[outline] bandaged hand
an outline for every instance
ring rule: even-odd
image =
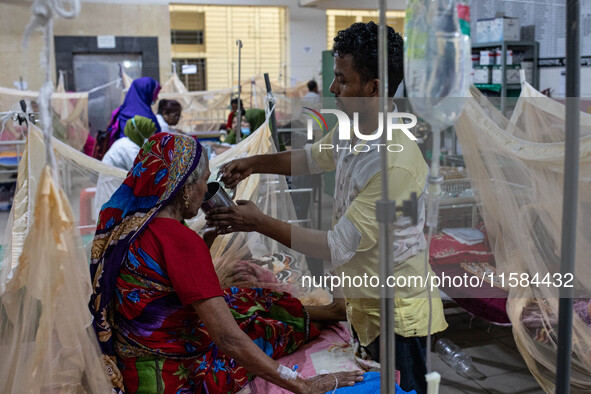
[[[211,227],[216,227],[219,234],[226,234],[236,232],[245,232],[258,231],[263,218],[265,216],[253,202],[246,200],[236,200],[236,206],[214,208],[209,211],[206,216],[206,226]]]

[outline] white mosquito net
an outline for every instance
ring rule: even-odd
[[[509,293],[507,308],[517,345],[530,370],[545,391],[553,393],[556,373],[557,323],[560,278],[563,284],[573,284],[577,297],[574,301],[573,340],[571,392],[589,392],[591,388],[591,284],[585,281],[591,276],[591,265],[587,263],[591,252],[591,115],[581,112],[580,168],[576,255],[576,271],[572,280],[555,276],[560,270],[560,257],[565,143],[565,105],[542,95],[525,83],[511,119],[507,119],[484,97],[475,88],[456,126],[467,168],[477,195],[482,205],[481,210],[491,242],[499,274],[505,273],[505,285]],[[529,280],[510,285],[507,280],[511,273],[529,275]]]
[[[63,84],[59,84],[51,97],[54,137],[78,150],[82,150],[86,142],[89,131],[88,122],[88,93],[84,92],[80,93],[67,93],[64,89]],[[14,89],[0,87],[0,110],[5,111],[11,110],[20,111],[19,100],[25,100],[31,112],[37,112],[38,104],[39,92],[33,91],[25,91]],[[4,124],[4,128],[1,140],[15,140],[24,139],[22,132],[22,128],[15,124],[9,120]]]
[[[173,73],[169,79],[163,83],[157,99],[177,100],[182,105],[182,116],[176,128],[184,132],[203,132],[220,130],[220,126],[225,125],[230,111],[230,100],[236,96],[237,89],[231,88],[214,91],[188,91],[177,74]],[[290,87],[284,87],[272,81],[271,86],[275,103],[275,114],[278,125],[286,124],[292,120],[292,99],[303,97],[307,91],[306,83],[302,82]],[[263,109],[267,107],[267,95],[264,77],[259,75],[242,80],[242,88],[241,99],[246,109],[253,108]],[[154,109],[158,108],[156,103]]]

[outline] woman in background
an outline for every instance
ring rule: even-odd
[[[255,109],[244,110],[244,108],[241,108],[242,115],[241,120],[241,138],[243,139],[247,137],[258,129],[266,121],[265,110],[253,108]],[[236,111],[233,118],[232,123],[232,128],[228,130],[228,134],[224,141],[225,142],[231,144],[236,144],[236,126],[238,119]]]
[[[144,142],[156,132],[156,124],[151,120],[142,116],[135,116],[126,123],[124,131],[124,137],[120,138],[114,142],[102,159],[102,163],[129,171],[132,169],[134,160]],[[94,210],[96,219],[103,204],[109,200],[111,196],[121,184],[121,179],[100,172],[97,184],[97,188],[94,200]]]
[[[125,128],[129,119],[137,115],[150,119],[156,126],[156,132],[160,132],[160,127],[157,119],[151,108],[152,103],[154,103],[160,90],[160,86],[157,81],[150,77],[143,77],[133,81],[125,97],[123,104],[113,112],[108,126],[106,132],[100,132],[97,137],[92,156],[98,160],[102,160],[106,153],[116,140],[123,137]]]
[[[108,127],[110,131],[110,146],[118,139],[123,137],[125,128],[127,121],[137,115],[140,115],[153,121],[156,126],[156,132],[161,131],[156,117],[151,108],[152,103],[156,101],[158,94],[160,90],[160,86],[157,81],[150,77],[143,77],[133,81],[126,95],[123,103],[113,114]]]
[[[229,115],[226,123],[225,128],[228,132],[232,127],[232,123],[236,112],[238,107],[238,98],[233,98],[231,101],[230,105],[231,107],[231,111]],[[240,100],[240,108],[244,108],[243,102],[244,101]]]
[[[160,128],[162,132],[172,132],[170,126],[176,126],[180,120],[182,109],[181,105],[178,101],[174,100],[161,99],[158,104],[158,110],[156,115]]]

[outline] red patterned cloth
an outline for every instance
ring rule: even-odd
[[[430,264],[435,274],[441,278],[445,276],[457,279],[456,284],[444,281],[439,285],[440,289],[468,312],[473,315],[495,324],[508,325],[510,321],[506,311],[506,305],[508,293],[495,283],[491,283],[490,275],[496,275],[494,256],[486,238],[483,242],[473,245],[466,245],[443,233],[438,233],[433,236],[430,247]],[[471,286],[458,286],[459,279],[466,277],[469,283],[475,283],[484,276],[483,284],[479,287]],[[476,278],[469,282],[472,277]],[[465,279],[462,283],[466,283]]]
[[[194,312],[187,307],[178,309],[170,318],[173,322],[164,321],[162,327],[167,327],[169,332],[159,332],[142,343],[131,345],[126,338],[118,337],[118,366],[122,372],[126,392],[198,393],[202,392],[217,393],[233,393],[239,391],[254,377],[232,359],[223,353],[213,342],[207,331]],[[320,334],[314,327],[310,326],[301,303],[287,294],[265,289],[244,289],[234,287],[224,290],[224,297],[239,327],[270,357],[276,359],[291,353],[306,342],[308,338],[315,338]],[[165,348],[169,357],[157,357],[152,353]],[[161,349],[146,349],[156,343]],[[172,357],[171,352],[177,352],[176,356]]]
[[[253,377],[246,370],[220,351],[191,306],[194,301],[222,295],[239,326],[269,357],[278,358],[292,352],[318,333],[312,326],[312,333],[303,307],[299,301],[288,294],[267,289],[231,287],[222,292],[213,265],[209,251],[205,243],[196,233],[174,219],[154,218],[129,249],[128,256],[122,265],[116,282],[113,323],[118,366],[122,373],[126,392],[162,392],[167,393],[190,392],[237,392]]]
[[[447,234],[441,233],[433,234],[429,251],[430,257],[430,263],[432,267],[447,264],[458,264],[463,261],[480,262],[491,262],[494,266],[494,257],[487,241],[473,245],[469,245],[463,244]]]
[[[115,285],[122,264],[127,259],[130,246],[159,212],[183,186],[187,178],[196,168],[202,154],[202,147],[197,140],[189,136],[158,133],[150,138],[143,146],[134,161],[133,167],[122,184],[102,207],[99,217],[91,251],[90,271],[93,287],[89,307],[93,316],[93,324],[103,356],[105,371],[110,378],[113,385],[118,391],[123,389],[120,373],[116,366],[116,355],[111,320],[115,295]]]

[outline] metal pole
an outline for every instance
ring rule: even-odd
[[[269,125],[271,132],[275,145],[277,152],[281,151],[280,150],[279,137],[277,131],[275,112],[273,109],[274,105],[271,99],[268,104],[269,108],[269,111],[273,110],[270,114],[270,123]],[[264,77],[266,88],[267,93],[272,99],[272,89],[270,81],[269,74],[264,72]]]
[[[239,143],[241,139],[241,123],[242,119],[241,96],[241,54],[242,42],[240,39],[236,39],[236,44],[238,47],[238,98],[237,109],[236,113],[234,117],[238,116],[237,121],[235,132],[236,138],[236,143]]]
[[[578,197],[579,159],[580,118],[580,34],[579,30],[580,16],[580,5],[579,0],[566,0],[566,24],[567,28],[566,43],[566,125],[564,173],[562,230],[561,249],[561,273],[563,277],[566,273],[575,274],[576,237]],[[570,392],[569,384],[572,350],[572,329],[574,288],[560,287],[558,335],[556,393],[565,394]]]
[[[395,345],[394,322],[394,287],[385,286],[381,288],[380,311],[380,344],[381,393],[395,393]],[[380,257],[380,275],[383,281],[393,275],[393,254],[391,240],[391,231],[395,216],[395,203],[389,199],[388,190],[388,152],[384,148],[381,152],[382,182],[382,199],[376,203],[377,218],[380,223],[379,245]],[[379,22],[378,41],[380,93],[380,109],[384,127],[386,127],[388,108],[388,44],[386,18],[386,0],[379,0]],[[383,132],[381,138],[381,144],[388,145],[387,133]]]

